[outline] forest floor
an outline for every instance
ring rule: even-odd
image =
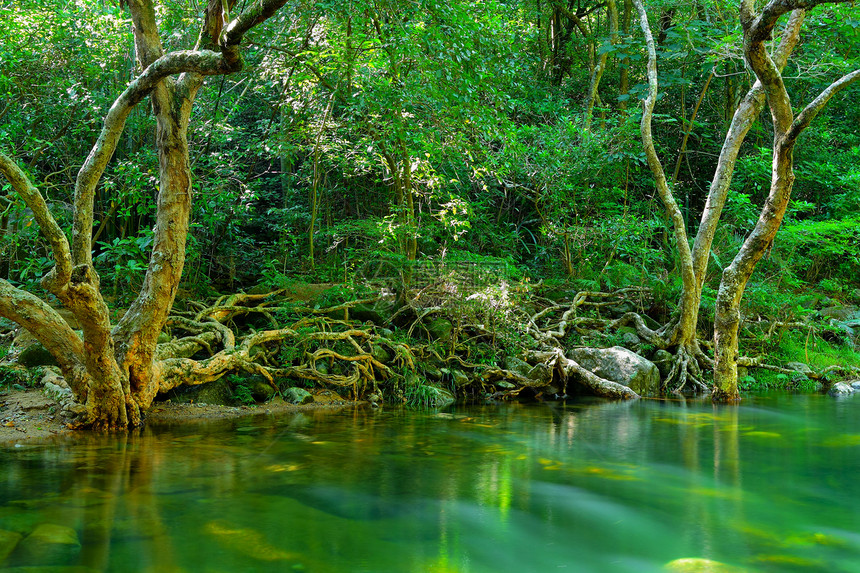
[[[67,437],[79,432],[89,432],[89,430],[74,430],[61,413],[58,403],[37,388],[29,388],[24,390],[8,389],[0,393],[0,447],[9,446],[24,442],[46,442],[58,437]],[[153,403],[146,415],[146,425],[153,427],[190,424],[263,415],[274,415],[318,409],[337,409],[359,403],[340,399],[336,395],[322,394],[315,397],[315,402],[303,405],[291,404],[277,398],[263,404],[236,406],[178,403],[167,401]]]

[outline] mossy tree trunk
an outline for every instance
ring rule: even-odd
[[[780,226],[789,202],[795,176],[793,170],[793,150],[798,137],[810,124],[834,95],[860,79],[860,70],[847,74],[827,87],[795,117],[778,62],[768,53],[766,45],[780,17],[796,9],[807,9],[826,2],[798,0],[772,0],[757,13],[752,0],[743,0],[740,9],[741,21],[744,32],[744,53],[747,61],[755,73],[767,99],[774,128],[770,190],[756,225],[729,266],[724,270],[717,298],[715,324],[715,355],[714,400],[724,402],[739,401],[737,381],[738,335],[741,320],[740,303],[746,285],[756,265],[771,245]]]

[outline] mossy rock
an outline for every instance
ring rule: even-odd
[[[215,381],[199,385],[191,386],[184,386],[176,389],[170,392],[170,401],[176,403],[200,403],[214,405],[223,405],[228,406],[234,404],[233,392],[231,384],[224,378]]]
[[[73,561],[80,552],[81,546],[77,533],[72,527],[50,523],[43,523],[38,526],[20,542],[17,551],[27,562],[45,565],[57,565]]]
[[[452,322],[446,318],[439,317],[431,320],[427,323],[426,327],[429,334],[433,339],[442,340],[446,340],[450,338],[454,327]]]
[[[351,319],[363,322],[370,322],[377,325],[384,325],[389,323],[391,318],[398,308],[394,303],[381,301],[374,304],[360,304],[353,307],[349,310],[349,315]]]
[[[56,359],[41,343],[34,342],[20,351],[17,359],[17,363],[27,368],[31,368],[41,366],[58,366]]]
[[[242,383],[250,389],[251,395],[256,402],[262,403],[270,401],[274,396],[276,391],[265,377],[261,376],[252,376],[245,379]]]
[[[306,404],[314,401],[314,397],[305,389],[297,387],[292,387],[287,389],[283,392],[283,396],[286,401],[295,404]]]
[[[1,566],[23,538],[22,534],[12,531],[0,530],[0,564]]]
[[[392,354],[381,345],[376,344],[372,346],[371,356],[372,355],[374,359],[383,364],[388,364],[393,358]]]

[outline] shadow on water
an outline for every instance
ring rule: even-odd
[[[541,572],[563,568],[581,571],[660,571],[668,563],[684,558],[725,563],[724,571],[857,571],[860,553],[856,516],[860,514],[860,488],[854,478],[860,470],[860,402],[837,402],[817,396],[764,395],[738,407],[716,407],[701,401],[578,402],[498,405],[427,411],[357,409],[188,427],[154,428],[130,436],[97,436],[0,451],[4,480],[0,485],[0,571],[50,566],[55,573],[94,571],[374,571]]]

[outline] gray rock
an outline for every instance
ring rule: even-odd
[[[19,547],[22,554],[29,561],[43,565],[62,564],[72,562],[80,552],[81,547],[77,533],[74,529],[63,525],[44,523],[39,525],[26,537],[20,542]]]
[[[842,322],[843,322],[857,318],[860,318],[860,307],[852,305],[847,305],[843,306],[833,306],[824,308],[818,312],[823,319],[832,318]]]
[[[51,399],[60,402],[72,398],[72,391],[67,387],[62,387],[51,382],[44,382],[42,392]]]
[[[659,392],[661,379],[659,370],[654,363],[623,347],[617,346],[608,349],[585,348],[577,348],[569,351],[567,356],[598,376],[627,386],[639,394],[653,394]]]
[[[0,530],[0,566],[17,546],[23,537],[21,534],[13,531]]]
[[[622,343],[625,347],[630,348],[638,346],[641,342],[641,340],[637,334],[628,332],[622,335]]]
[[[283,394],[285,400],[294,404],[305,404],[313,402],[314,400],[313,396],[305,389],[297,387],[290,387]]]
[[[806,374],[812,373],[813,371],[807,364],[800,362],[790,362],[785,365],[786,369],[792,370]]]
[[[533,367],[526,362],[513,356],[507,356],[504,361],[504,369],[511,371],[524,377],[529,377],[529,373]]]
[[[545,364],[539,363],[529,370],[526,376],[529,379],[541,384],[546,385],[552,381],[553,375],[552,368]]]
[[[860,380],[858,380],[854,381],[846,382],[846,384],[848,384],[856,391],[860,391]]]
[[[829,395],[835,397],[845,396],[853,394],[855,390],[851,385],[841,382],[840,382],[833,385],[828,392]]]

